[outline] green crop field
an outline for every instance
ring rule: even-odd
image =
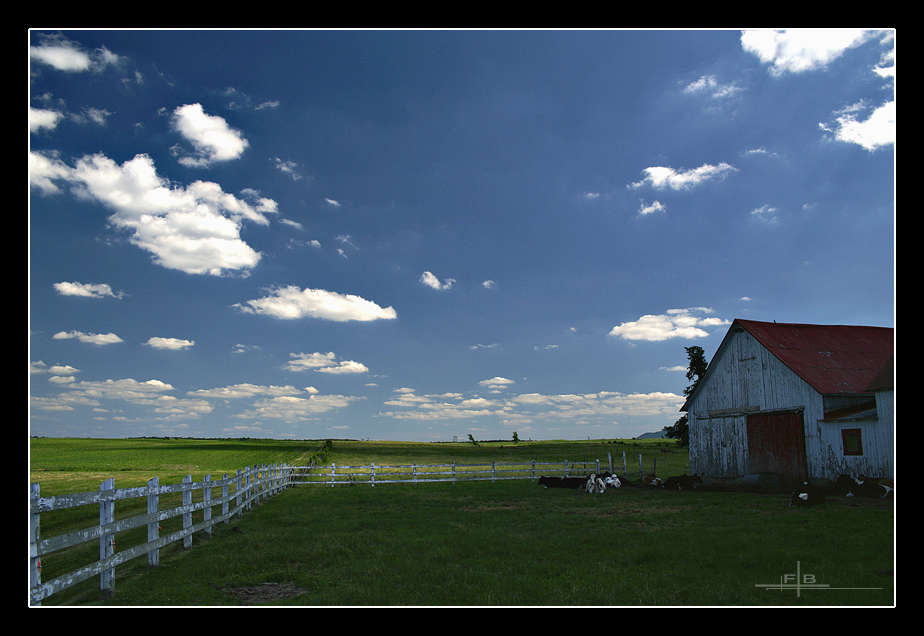
[[[195,535],[192,550],[164,549],[159,568],[148,568],[143,557],[118,567],[115,596],[101,599],[94,579],[45,600],[44,605],[171,606],[265,604],[316,606],[629,606],[894,605],[894,501],[831,498],[818,508],[790,508],[788,493],[676,492],[645,488],[610,489],[601,495],[540,487],[530,480],[491,482],[294,487],[276,495],[229,524],[217,527],[211,539]],[[171,484],[170,475],[232,473],[243,465],[309,458],[322,449],[324,441],[210,440],[32,440],[30,479],[59,492],[78,492],[69,485],[86,484],[94,491],[105,477],[115,477],[117,488],[142,483],[154,475]],[[659,476],[687,473],[687,453],[666,441],[580,441],[426,444],[334,440],[326,461],[340,465],[501,461],[603,460],[609,452],[619,466],[626,451],[630,472],[638,470],[638,452],[649,471],[656,457]],[[805,581],[830,587],[767,589],[761,585],[778,583],[798,570]]]

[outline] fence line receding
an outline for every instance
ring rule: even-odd
[[[42,600],[88,579],[98,576],[102,595],[112,595],[115,590],[115,566],[146,554],[149,566],[158,566],[161,548],[182,540],[184,550],[192,548],[193,534],[200,532],[211,538],[213,525],[228,524],[232,517],[239,517],[253,505],[289,487],[302,484],[329,485],[408,483],[485,481],[535,479],[541,475],[601,473],[601,460],[591,461],[529,462],[469,464],[431,464],[339,466],[333,463],[329,467],[276,465],[238,469],[235,476],[214,480],[207,474],[201,482],[193,482],[189,474],[179,484],[161,485],[157,476],[149,480],[146,486],[116,489],[113,477],[102,482],[99,491],[42,497],[39,482],[30,485],[30,605],[40,605]],[[97,525],[47,538],[41,538],[41,514],[91,505],[99,506],[99,521]],[[47,581],[42,581],[42,557],[99,540],[99,560]],[[118,519],[115,513],[117,502],[146,498],[147,514]],[[116,534],[147,526],[147,540],[120,551],[116,549]],[[162,534],[162,522],[181,518],[181,529]],[[615,473],[613,458],[608,452],[604,469]],[[626,454],[622,452],[622,474],[628,475]],[[642,456],[638,454],[639,473],[643,475]],[[182,503],[174,506],[178,494]],[[222,494],[213,497],[217,489]]]

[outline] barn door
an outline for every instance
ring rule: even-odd
[[[780,475],[782,481],[790,484],[804,482],[807,478],[806,457],[802,411],[779,413],[757,414],[747,415],[748,461],[750,473],[774,473]]]

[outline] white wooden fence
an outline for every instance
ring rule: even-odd
[[[201,482],[193,482],[191,476],[186,476],[180,484],[160,485],[158,476],[149,480],[147,486],[117,489],[112,478],[102,481],[99,491],[46,497],[41,496],[39,482],[30,485],[30,605],[40,605],[43,599],[94,576],[99,576],[101,593],[111,595],[115,589],[115,566],[147,553],[149,566],[158,566],[160,547],[182,540],[184,549],[192,548],[193,533],[203,532],[210,538],[214,524],[224,523],[250,509],[254,502],[258,503],[289,486],[290,467],[261,465],[238,470],[235,476],[212,481],[210,474]],[[44,539],[40,538],[40,521],[42,513],[79,507],[88,505],[99,505],[99,525]],[[41,581],[43,556],[95,540],[99,540],[99,560],[46,582]],[[116,552],[116,534],[127,530],[147,525],[147,542]],[[147,514],[116,520],[115,511],[116,501],[147,498]],[[181,493],[182,505],[167,509],[159,510],[159,497],[174,493]],[[176,517],[182,517],[182,530],[160,536],[161,522]],[[220,488],[221,496],[214,499],[211,492]],[[222,513],[213,517],[213,509],[219,505]],[[194,495],[201,491],[201,501],[193,502]],[[203,520],[194,524],[194,514]]]
[[[590,461],[537,462],[533,460],[528,462],[471,464],[422,464],[388,465],[338,466],[333,462],[329,468],[293,467],[295,473],[289,477],[292,484],[318,484],[331,486],[353,484],[367,484],[373,487],[377,484],[400,483],[450,482],[454,484],[460,481],[490,481],[520,479],[537,479],[540,475],[555,474],[569,475],[573,470],[582,477],[592,473],[601,474],[601,460]],[[603,469],[615,474],[613,457],[608,453]],[[628,472],[626,453],[622,452],[622,474],[627,476]],[[641,453],[639,455],[639,473],[643,474]]]
[[[410,483],[534,479],[543,474],[570,474],[573,470],[580,476],[601,472],[601,461],[591,461],[536,462],[432,465],[426,464],[351,466],[331,465],[329,471],[312,466],[265,465],[237,470],[236,476],[213,480],[209,474],[200,482],[193,482],[191,476],[185,477],[180,484],[160,485],[158,476],[149,480],[147,486],[117,489],[111,477],[100,484],[99,491],[42,497],[39,482],[30,485],[30,605],[40,605],[43,599],[95,576],[99,577],[101,593],[108,596],[115,592],[115,567],[147,553],[149,566],[158,566],[160,548],[182,540],[184,549],[191,549],[194,532],[203,532],[210,538],[213,526],[219,523],[228,524],[231,517],[240,516],[253,505],[289,487],[300,484],[320,484],[324,485]],[[40,538],[41,513],[70,509],[95,504],[99,507],[99,524],[46,539]],[[45,582],[41,578],[43,556],[99,540],[99,560]],[[116,520],[115,509],[116,501],[147,498],[147,514]],[[116,551],[116,534],[147,525],[147,542],[120,551]],[[162,536],[160,522],[182,516],[182,529]],[[159,496],[181,493],[182,505],[161,510]],[[613,459],[609,453],[604,469],[614,473]],[[622,474],[627,474],[626,453],[622,452]],[[194,515],[201,511],[201,521],[194,523]],[[639,473],[643,473],[642,457],[639,453]],[[212,491],[221,489],[221,496],[213,498]],[[213,509],[220,506],[221,513],[213,517]],[[201,492],[201,500],[193,501],[196,492]]]

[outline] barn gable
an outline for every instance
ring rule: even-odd
[[[689,414],[691,472],[732,480],[752,473],[774,472],[789,482],[809,478],[833,478],[842,473],[863,473],[873,476],[891,476],[894,450],[892,417],[886,421],[877,415],[876,398],[869,386],[893,354],[894,344],[892,328],[770,323],[735,319],[699,384],[681,409]]]

